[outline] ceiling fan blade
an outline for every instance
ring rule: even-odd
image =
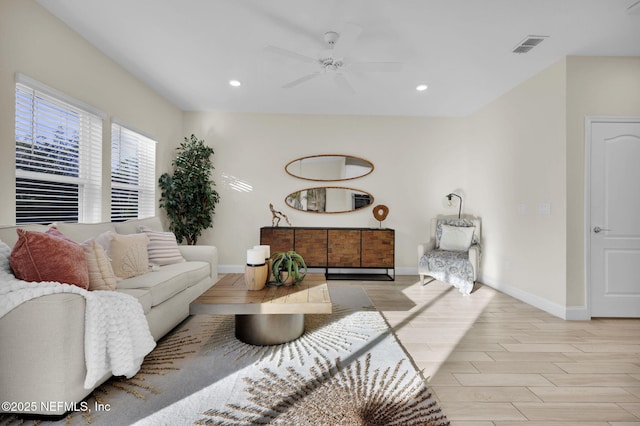
[[[348,64],[344,66],[348,67],[349,71],[362,72],[396,72],[401,71],[403,64],[398,62],[357,62]]]
[[[333,48],[335,57],[342,57],[352,50],[354,44],[359,37],[362,32],[362,28],[355,24],[351,23],[346,23],[339,34],[339,37]]]
[[[291,88],[317,77],[321,75],[321,74],[317,72],[315,73],[309,74],[292,81],[282,86],[282,88]]]
[[[264,48],[268,52],[291,58],[297,60],[308,63],[316,63],[318,60],[309,56],[303,55],[293,51],[281,48],[274,46],[269,45]]]
[[[266,2],[251,2],[250,6],[247,2],[234,2],[233,6],[244,8],[244,12],[248,15],[259,14],[263,16],[275,28],[280,28],[287,31],[297,38],[303,37],[308,43],[312,43],[320,49],[323,45],[318,36],[317,32],[310,30],[308,26],[300,23],[299,20],[290,18],[287,14],[277,13],[274,7]]]
[[[355,91],[347,79],[343,74],[336,73],[333,79],[335,84],[342,90],[351,94],[355,94]]]

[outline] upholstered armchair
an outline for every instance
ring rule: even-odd
[[[427,276],[453,285],[465,294],[470,294],[477,278],[480,263],[481,247],[481,220],[477,218],[440,217],[430,220],[430,240],[425,243],[418,245],[418,272],[423,286]]]

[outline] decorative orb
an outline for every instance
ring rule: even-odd
[[[385,220],[389,212],[389,208],[385,205],[378,205],[373,208],[373,214],[375,218],[379,221],[381,221]]]

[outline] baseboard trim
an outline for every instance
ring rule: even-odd
[[[582,320],[582,321],[592,319],[586,306],[569,306],[571,307],[566,307],[566,311],[565,318],[567,320]]]
[[[218,272],[223,274],[240,273],[244,273],[245,271],[245,266],[243,265],[218,265]]]
[[[483,276],[479,278],[480,282],[501,292],[508,295],[557,317],[566,320],[590,320],[586,307],[569,307],[561,305],[518,288],[502,283],[498,283],[490,277]]]

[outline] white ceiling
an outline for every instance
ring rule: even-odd
[[[460,116],[469,114],[567,55],[612,56],[640,56],[640,10],[629,14],[627,10],[636,0],[37,0],[42,5],[106,54],[183,110],[328,114]],[[345,61],[391,61],[404,63],[401,71],[392,73],[345,73],[355,93],[342,90],[326,75],[288,89],[282,88],[284,84],[320,69],[318,65],[266,52],[265,46],[273,45],[316,58],[324,47],[323,34],[331,30],[339,32],[349,24],[358,25],[363,31],[345,57]],[[528,54],[513,54],[512,49],[528,35],[550,36]],[[242,86],[235,89],[227,84],[231,78],[241,80]],[[419,93],[414,88],[420,83],[428,84],[428,90]]]

